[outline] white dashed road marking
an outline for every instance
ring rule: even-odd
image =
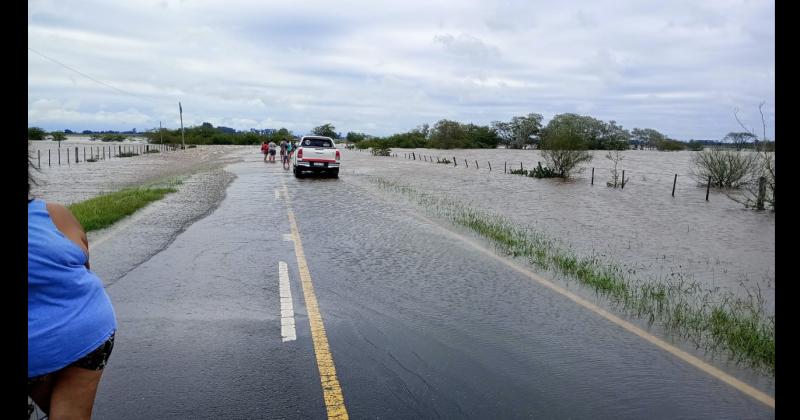
[[[292,300],[291,291],[288,274],[288,267],[286,263],[280,260],[279,265],[279,284],[281,308],[281,332],[282,342],[296,340],[296,336],[295,323]]]

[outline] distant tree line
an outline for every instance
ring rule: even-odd
[[[685,150],[699,151],[709,147],[730,147],[739,150],[749,149],[774,150],[774,142],[760,140],[750,132],[731,132],[719,140],[691,140],[686,142],[673,139],[652,128],[634,128],[629,131],[613,120],[607,122],[588,116],[571,113],[557,114],[544,126],[542,114],[532,113],[522,116],[515,116],[508,121],[494,121],[488,126],[443,119],[432,125],[422,124],[409,131],[382,137],[359,132],[349,132],[344,136],[337,132],[334,124],[328,123],[312,128],[312,134],[345,140],[362,149],[375,148],[430,148],[439,149],[494,148],[501,146],[512,149],[533,148],[551,148],[568,138],[570,147],[582,150],[624,150],[631,149],[668,151]],[[214,127],[211,123],[205,122],[198,126],[185,128],[185,144],[227,144],[240,145],[259,144],[263,141],[295,140],[299,138],[286,128],[241,131],[222,126]],[[160,128],[137,133],[135,128],[126,132],[85,130],[81,133],[102,141],[123,141],[131,135],[143,135],[151,142],[181,144],[181,129]],[[78,134],[70,130],[48,132],[38,127],[29,127],[28,140],[43,140],[49,135],[58,141],[65,139],[67,134]]]
[[[730,133],[720,140],[691,140],[687,142],[673,139],[652,128],[635,128],[629,131],[613,120],[607,122],[588,116],[571,113],[557,114],[544,126],[542,114],[531,113],[523,116],[516,116],[507,121],[494,121],[489,125],[483,126],[444,119],[437,122],[431,127],[427,124],[420,125],[410,131],[381,137],[358,132],[347,132],[346,140],[363,149],[377,147],[454,149],[452,148],[494,148],[501,146],[514,149],[531,148],[542,148],[549,141],[551,145],[556,141],[562,141],[568,132],[572,147],[588,150],[623,150],[632,149],[670,151],[685,150],[702,150],[707,147],[734,147],[738,150],[758,147],[758,140],[748,133]],[[767,142],[763,145],[768,149],[775,144]]]

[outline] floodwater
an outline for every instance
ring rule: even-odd
[[[324,418],[325,408],[294,242],[286,239],[289,208],[295,218],[347,410],[355,418],[773,418],[775,411],[633,334],[582,308],[509,266],[506,260],[462,240],[463,236],[426,217],[406,201],[378,191],[359,171],[383,171],[385,161],[347,151],[343,159],[353,170],[334,178],[296,178],[276,164],[262,163],[256,147],[241,148],[244,161],[225,167],[237,177],[227,186],[225,198],[210,214],[187,227],[169,246],[107,287],[119,321],[118,343],[99,390],[95,411],[97,418]],[[283,343],[278,261],[287,262],[298,339]],[[398,169],[411,173],[420,166],[395,160]]]
[[[188,175],[219,166],[239,160],[234,155],[244,149],[238,146],[199,146],[191,149],[144,154],[127,158],[109,157],[109,148],[115,150],[119,147],[144,147],[145,142],[111,142],[89,141],[87,137],[63,141],[60,148],[55,141],[30,141],[29,151],[30,159],[36,169],[32,169],[30,173],[38,185],[31,185],[31,191],[36,196],[64,204],[69,204],[85,200],[101,194],[170,178],[184,178]],[[100,155],[101,160],[94,162],[84,162],[84,148],[88,159],[93,151],[95,155]],[[75,163],[74,151],[77,146],[79,153],[79,163]],[[60,149],[61,163],[59,166],[57,158]],[[67,163],[67,149],[72,162]],[[106,150],[105,160],[102,153],[104,146]],[[48,166],[48,150],[50,154],[50,163]],[[150,145],[151,150],[159,145]]]
[[[722,193],[712,190],[706,202],[706,188],[690,177],[692,152],[626,151],[618,169],[625,170],[625,189],[606,187],[612,165],[601,150],[593,152],[594,158],[570,181],[532,178],[504,173],[504,162],[511,169],[530,169],[542,160],[539,150],[456,150],[392,149],[399,157],[373,157],[369,152],[351,151],[343,157],[342,173],[374,175],[408,184],[421,191],[449,196],[473,207],[504,216],[520,226],[531,227],[583,255],[595,252],[636,272],[636,278],[645,281],[676,279],[699,283],[705,290],[729,291],[741,297],[760,290],[767,313],[774,314],[775,278],[775,213],[748,210]],[[458,166],[435,163],[437,158],[457,159]],[[678,174],[674,198],[672,192],[674,175]],[[417,160],[408,160],[405,155],[415,152]],[[594,185],[591,185],[591,167],[595,169]],[[432,155],[434,164],[425,160]]]
[[[404,149],[395,150],[399,157],[374,157],[364,152],[343,150],[340,179],[295,179],[289,171],[262,162],[257,146],[202,146],[192,149],[42,169],[33,195],[70,204],[120,187],[190,175],[176,191],[91,240],[94,268],[105,281],[119,318],[118,350],[110,363],[96,405],[97,418],[178,417],[319,417],[324,409],[303,300],[296,296],[297,342],[281,343],[276,260],[288,261],[293,291],[302,291],[291,243],[281,238],[286,232],[283,198],[291,199],[346,401],[353,417],[637,418],[642,417],[772,418],[774,411],[546,289],[502,263],[458,240],[458,235],[414,210],[403,197],[379,194],[367,175],[386,177],[428,192],[441,193],[541,231],[580,252],[602,251],[610,259],[642,267],[642,275],[681,270],[711,285],[738,290],[737,276],[749,276],[774,303],[774,214],[744,210],[725,196],[713,193],[706,203],[705,190],[679,174],[688,174],[690,154],[629,151],[623,163],[631,182],[622,190],[605,187],[599,168],[592,187],[586,173],[567,183],[502,174],[503,161],[535,165],[538,152],[515,150],[446,151],[462,160],[457,167],[403,159]],[[711,362],[774,396],[774,381],[721,362]],[[672,170],[680,175],[675,197],[671,197]],[[47,142],[33,142],[32,147],[47,149]]]
[[[649,281],[668,279],[699,283],[706,290],[729,291],[739,296],[761,292],[766,312],[774,315],[775,277],[775,213],[748,210],[722,193],[712,190],[706,202],[706,188],[691,177],[693,152],[626,151],[618,169],[625,170],[625,189],[607,187],[611,163],[602,151],[593,152],[594,158],[571,180],[539,179],[503,173],[504,168],[533,168],[542,158],[538,150],[477,149],[457,150],[393,149],[399,157],[374,157],[367,152],[343,150],[342,175],[373,175],[399,181],[426,192],[446,195],[470,206],[497,214],[540,232],[583,255],[596,253],[635,272],[638,280]],[[257,146],[202,146],[182,151],[170,151],[126,158],[110,158],[92,163],[83,162],[83,149],[134,145],[138,142],[105,143],[82,137],[72,137],[62,143],[62,165],[54,164],[58,145],[51,141],[30,141],[32,161],[36,165],[37,149],[42,153],[42,170],[31,172],[39,185],[32,185],[33,194],[67,204],[87,199],[102,193],[169,177],[178,177],[241,160],[242,156],[258,153]],[[425,157],[456,159],[458,166],[431,163],[421,158]],[[71,150],[73,161],[65,165],[66,148]],[[74,164],[74,149],[78,146],[80,163]],[[53,156],[50,167],[46,162],[48,148]],[[678,174],[674,198],[672,192],[674,175]],[[405,159],[413,151],[418,160]],[[591,182],[592,166],[594,170],[594,186]]]

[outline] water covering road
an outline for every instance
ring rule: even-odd
[[[100,386],[95,407],[96,418],[325,418],[326,411],[293,242],[287,217],[288,206],[294,212],[348,414],[358,418],[773,418],[772,409],[548,289],[466,241],[445,226],[422,216],[412,208],[370,188],[361,175],[342,173],[339,179],[299,179],[254,155],[226,169],[236,175],[219,207],[178,235],[168,246],[107,286],[120,323],[115,349]],[[287,262],[297,340],[282,341],[278,262]]]

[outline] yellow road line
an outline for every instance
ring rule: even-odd
[[[775,405],[775,398],[755,388],[688,353],[674,346],[659,338],[580,297],[516,263],[498,255],[472,240],[458,233],[439,227],[440,231],[470,245],[486,255],[512,268],[522,274],[532,279],[613,323],[638,336],[719,380],[760,402],[774,409]],[[420,217],[428,221],[434,226],[439,226],[429,219],[420,215]]]
[[[288,215],[291,227],[291,233],[295,248],[295,252],[309,320],[313,343],[323,391],[323,396],[329,419],[349,419],[340,385],[337,378],[333,359],[329,346],[324,326],[305,257],[294,215],[292,210],[288,208]]]

